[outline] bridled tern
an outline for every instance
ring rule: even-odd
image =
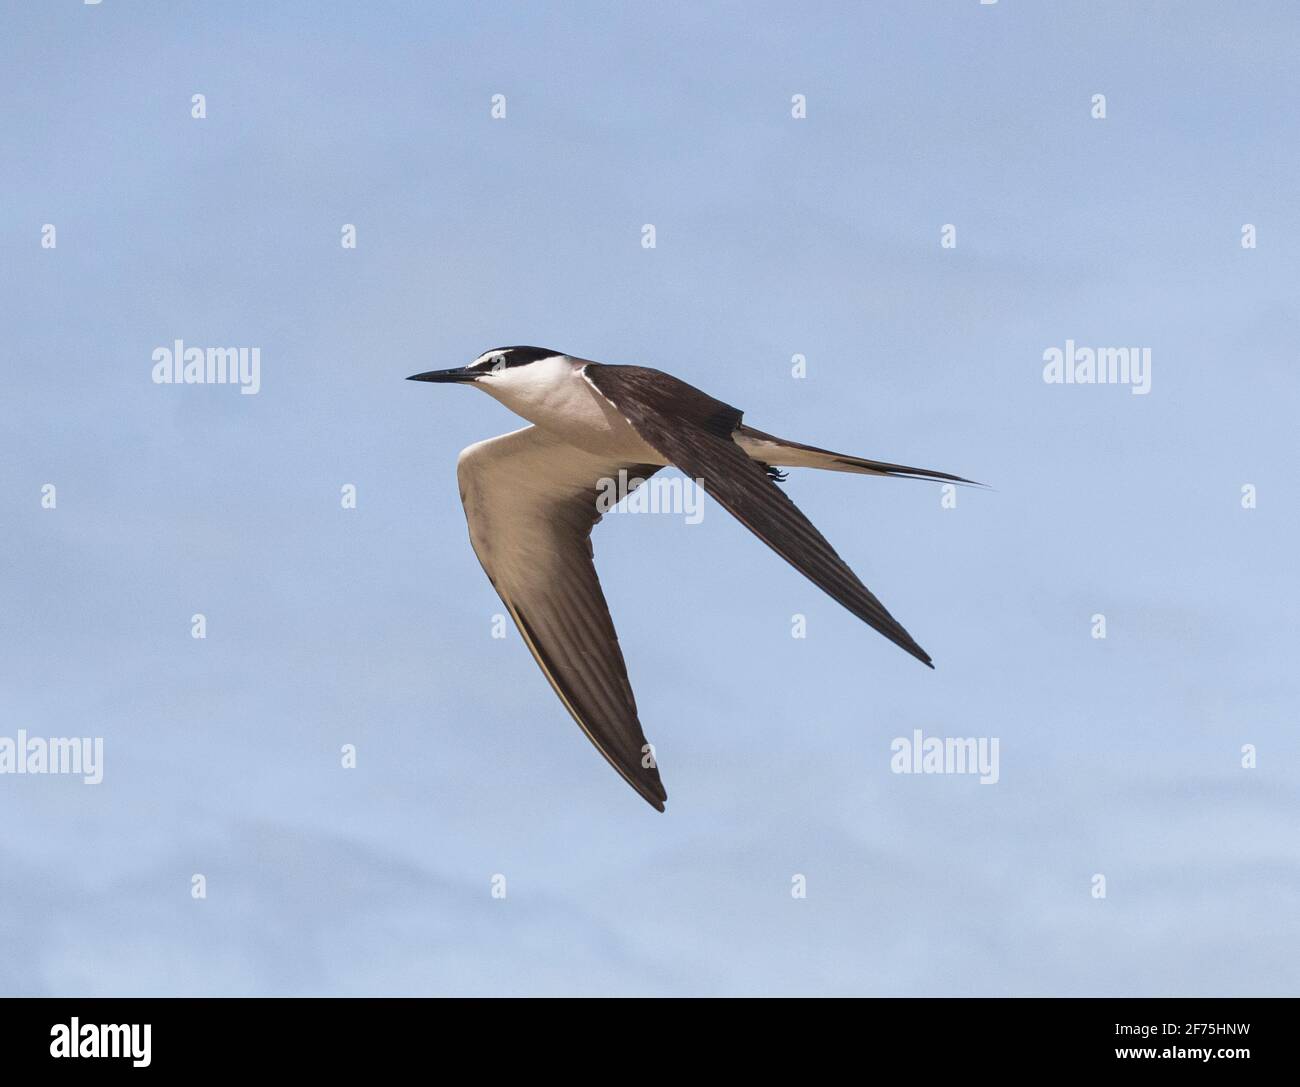
[[[706,493],[781,556],[860,619],[931,668],[931,659],[865,586],[779,486],[781,467],[807,467],[875,475],[969,483],[955,475],[844,455],[778,438],[742,424],[742,412],[665,373],[644,367],[603,364],[544,348],[517,346],[488,350],[467,366],[412,375],[410,381],[475,384],[533,425],[471,445],[460,453],[456,470],[473,549],[536,661],[563,704],[601,754],[645,800],[662,812],[667,795],[641,726],[618,640],[594,567],[590,534],[601,515],[597,500],[613,479],[629,480],[629,490],[669,464],[699,482]]]

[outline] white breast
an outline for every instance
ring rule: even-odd
[[[569,444],[593,453],[623,457],[638,463],[665,464],[666,460],[644,442],[626,420],[581,374],[587,360],[558,355],[524,365],[487,373],[474,384],[525,419]]]

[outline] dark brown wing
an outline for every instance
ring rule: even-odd
[[[742,420],[742,412],[660,371],[639,367],[588,363],[583,372],[588,381],[620,411],[644,441],[687,475],[699,481],[708,494],[787,561],[863,621],[931,668],[931,658],[868,590],[759,462],[752,460],[731,437]]]

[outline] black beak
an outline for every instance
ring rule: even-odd
[[[463,367],[431,371],[410,376],[407,380],[444,383],[472,382],[479,376],[479,372]]]

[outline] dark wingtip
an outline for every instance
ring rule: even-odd
[[[935,667],[929,654],[917,644],[909,640],[909,642],[895,642],[903,649],[931,670]]]

